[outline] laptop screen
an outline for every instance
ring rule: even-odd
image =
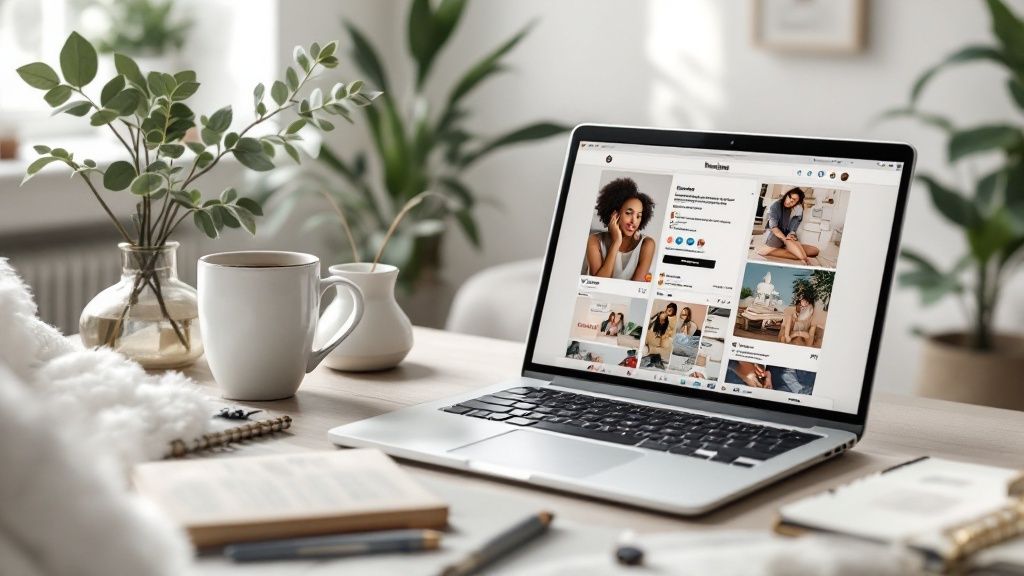
[[[897,207],[903,162],[628,144],[582,140],[578,142],[560,222],[532,350],[534,364],[617,377],[597,380],[644,383],[747,398],[836,413],[857,414]]]

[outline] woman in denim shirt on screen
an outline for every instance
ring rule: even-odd
[[[804,192],[799,188],[795,187],[785,193],[782,197],[771,204],[765,214],[766,227],[764,244],[757,249],[757,253],[762,256],[771,256],[797,260],[804,264],[810,264],[809,259],[818,255],[820,251],[817,247],[801,243],[797,238],[797,231],[803,218],[803,210]]]

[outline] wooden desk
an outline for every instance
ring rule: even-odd
[[[1024,413],[1020,412],[881,393],[875,395],[864,440],[852,452],[801,473],[707,515],[694,519],[685,519],[413,463],[404,465],[416,476],[458,487],[476,485],[511,495],[578,523],[619,529],[628,527],[638,531],[682,530],[706,527],[769,529],[777,506],[899,462],[926,454],[986,464],[1024,466]],[[436,399],[519,375],[524,345],[416,327],[414,349],[400,367],[387,372],[362,374],[337,373],[322,367],[307,376],[295,398],[281,401],[245,404],[294,416],[292,433],[281,438],[247,443],[236,449],[241,455],[300,450],[321,450],[333,448],[325,436],[329,428],[414,404]],[[203,360],[187,373],[216,392],[215,386]]]

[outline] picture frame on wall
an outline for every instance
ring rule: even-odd
[[[866,48],[867,24],[867,0],[753,0],[753,39],[756,46],[775,51],[808,54],[849,54],[861,52]]]

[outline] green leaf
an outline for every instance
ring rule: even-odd
[[[213,154],[209,151],[205,151],[199,155],[196,159],[196,163],[197,167],[201,169],[205,168],[213,162],[214,158]]]
[[[306,120],[301,118],[300,118],[290,124],[286,130],[286,134],[292,134],[296,133],[303,128],[306,124]]]
[[[271,93],[272,98],[277,105],[280,106],[286,102],[288,97],[288,89],[282,81],[278,80],[272,84]]]
[[[197,78],[196,72],[191,70],[183,70],[172,75],[176,83],[180,85],[180,84],[188,82],[196,82]]]
[[[236,217],[238,221],[251,235],[255,235],[256,231],[256,225],[254,215],[244,207],[237,205],[232,207],[232,211]]]
[[[131,193],[141,196],[149,195],[161,189],[165,181],[161,175],[151,172],[144,172],[134,178],[130,185]]]
[[[533,140],[546,138],[563,133],[570,128],[566,126],[548,122],[538,122],[507,133],[491,140],[483,145],[476,151],[467,155],[462,162],[463,167],[467,166],[489,153],[502,147],[514,144]]]
[[[382,65],[373,47],[363,33],[350,22],[344,23],[352,41],[352,56],[356,64],[375,86],[388,93],[388,82]]]
[[[212,208],[211,211],[224,226],[235,229],[240,227],[240,223],[234,213],[229,207],[220,205]]]
[[[147,83],[137,64],[132,58],[120,53],[114,53],[114,61],[117,72],[139,88],[148,91]]]
[[[208,128],[204,128],[200,130],[200,136],[203,143],[208,146],[213,146],[217,144],[220,140],[220,133]]]
[[[106,108],[117,111],[120,116],[128,116],[134,114],[135,111],[143,97],[135,88],[129,88],[119,93],[115,96],[106,104]]]
[[[954,128],[950,120],[937,114],[923,112],[913,108],[900,108],[889,110],[878,116],[875,120],[876,122],[895,118],[906,117],[913,118],[948,133],[954,132]]]
[[[40,62],[35,62],[19,67],[16,71],[21,78],[31,87],[43,90],[51,90],[57,87],[60,83],[59,78],[54,70],[47,64]]]
[[[125,88],[125,76],[119,75],[114,77],[102,87],[100,100],[101,106],[108,107],[108,102]]]
[[[969,229],[977,225],[980,219],[975,206],[970,201],[960,194],[946,187],[929,176],[922,174],[916,177],[928,187],[934,205],[938,211],[950,221],[962,227]]]
[[[180,144],[164,144],[159,147],[160,154],[166,157],[175,159],[180,157],[184,153],[185,147]]]
[[[53,110],[51,115],[55,115],[63,112],[78,117],[82,117],[89,113],[92,109],[92,105],[86,101],[76,101],[67,103]]]
[[[71,160],[71,154],[66,150],[62,148],[54,148],[51,152],[52,156],[62,159],[67,160]]]
[[[1024,162],[1018,161],[1005,167],[1007,176],[1005,186],[1005,192],[1003,201],[1020,228],[1024,229]]]
[[[483,81],[487,77],[501,70],[500,60],[522,40],[531,30],[533,22],[525,27],[469,69],[456,84],[449,98],[448,108],[454,108],[457,103]]]
[[[57,107],[66,102],[72,96],[72,87],[65,85],[59,85],[46,92],[43,99],[52,107]]]
[[[265,92],[265,88],[264,84],[260,83],[256,85],[253,91],[253,97],[254,107],[259,105],[262,101],[264,97]]]
[[[171,89],[166,82],[164,74],[152,70],[147,76],[147,85],[151,94],[155,96],[167,96]]]
[[[296,148],[288,143],[284,143],[283,147],[286,152],[297,164],[301,164],[300,156]]]
[[[480,249],[482,245],[480,236],[474,219],[471,213],[467,210],[462,210],[455,213],[456,220],[460,225],[467,237],[475,248]]]
[[[43,145],[36,145],[32,147],[37,153],[41,155],[50,153],[51,149],[50,147]]]
[[[107,169],[104,175],[103,184],[106,189],[113,191],[121,191],[129,187],[137,175],[135,168],[130,162],[124,161],[114,161]]]
[[[915,105],[927,83],[940,71],[950,65],[966,63],[976,61],[991,61],[1001,64],[1007,64],[1003,55],[998,49],[988,46],[967,46],[948,56],[938,64],[927,70],[918,79],[912,87],[910,99],[911,106]]]
[[[319,56],[320,59],[331,57],[334,55],[337,47],[337,42],[332,41],[322,47]]]
[[[288,87],[293,91],[297,90],[299,85],[299,80],[298,76],[296,72],[293,68],[289,67],[286,70],[286,79]]]
[[[1024,24],[1001,0],[987,0],[988,7],[992,18],[992,28],[995,35],[999,40],[1002,47],[1001,53],[1017,67],[1024,61]]]
[[[204,210],[196,210],[193,214],[194,223],[199,229],[209,237],[215,239],[219,235],[213,217]]]
[[[1005,189],[1006,185],[1005,170],[1000,169],[987,175],[977,182],[975,197],[975,202],[981,210],[986,210],[990,209],[997,197],[999,192]]]
[[[1010,151],[1024,145],[1024,138],[1019,128],[1008,125],[989,125],[953,132],[948,145],[949,162],[954,162],[972,154],[990,151],[996,149]]]
[[[185,100],[197,92],[200,86],[199,82],[182,82],[176,86],[171,94],[171,99],[176,102]]]
[[[1014,101],[1018,107],[1024,109],[1024,85],[1018,78],[1012,77],[1008,79],[1008,88]]]
[[[71,32],[61,51],[59,60],[62,73],[67,83],[75,87],[81,88],[89,84],[96,76],[98,65],[98,58],[95,48],[86,39],[76,32]]]
[[[988,260],[1002,251],[1017,237],[1008,209],[1002,208],[986,219],[978,226],[967,231],[968,240],[974,259],[982,263],[988,262]]]
[[[311,68],[311,63],[302,46],[295,46],[293,53],[293,57],[296,62],[301,68],[303,70],[308,73]]]
[[[237,191],[233,188],[227,188],[221,193],[220,197],[220,201],[224,204],[229,204],[235,201],[238,197]]]
[[[207,127],[218,133],[222,133],[230,127],[233,117],[232,109],[229,105],[216,111],[210,118]]]
[[[266,140],[261,140],[261,147],[263,152],[267,157],[272,159],[275,155],[275,151],[274,147],[272,143]]]
[[[206,147],[203,143],[199,142],[189,141],[184,144],[194,153],[198,155],[205,151]]]
[[[45,156],[37,159],[30,164],[26,170],[26,175],[20,184],[23,184],[40,171],[45,166],[53,162],[59,161],[62,159],[52,156]]]
[[[253,199],[248,197],[241,197],[236,200],[236,205],[243,208],[256,216],[263,216],[263,211],[261,205]]]
[[[332,56],[330,57],[322,58],[319,63],[324,67],[329,69],[337,66],[339,62],[338,58]]]
[[[268,171],[274,168],[273,164],[264,152],[259,141],[253,138],[245,137],[239,139],[233,148],[232,152],[238,161],[245,166],[253,170],[260,171]]]
[[[229,132],[225,137],[224,141],[225,147],[230,148],[234,146],[237,142],[239,138],[238,134],[234,132]]]
[[[118,118],[119,114],[116,110],[102,109],[93,114],[90,118],[90,124],[93,126],[101,126],[110,123]]]
[[[443,0],[436,13],[431,10],[430,0],[413,0],[409,13],[408,28],[409,50],[417,65],[416,88],[421,89],[428,75],[435,57],[449,39],[464,9],[465,0]]]

